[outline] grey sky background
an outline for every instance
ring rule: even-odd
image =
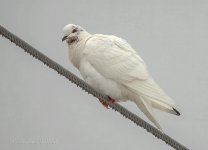
[[[124,38],[133,46],[147,63],[150,73],[162,88],[175,100],[182,115],[179,117],[156,111],[156,115],[165,133],[176,139],[191,149],[205,149],[208,145],[208,113],[207,109],[208,103],[208,58],[208,43],[208,1],[172,0],[158,0],[154,1],[138,0],[131,1],[109,0],[102,1],[94,0],[89,1],[83,0],[46,1],[38,0],[1,0],[0,11],[0,24],[19,36],[36,48],[65,67],[79,76],[78,72],[68,61],[67,45],[61,42],[63,26],[69,23],[78,24],[92,33],[112,34]],[[164,143],[112,110],[107,110],[93,97],[89,95],[56,73],[28,55],[9,41],[1,37],[0,42],[0,144],[1,150],[47,150],[67,149],[116,150],[136,149],[149,150],[166,150],[171,148]],[[121,104],[146,120],[148,120],[133,103],[128,102]]]

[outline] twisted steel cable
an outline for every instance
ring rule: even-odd
[[[88,84],[66,69],[39,51],[18,37],[12,33],[2,26],[0,24],[0,33],[1,35],[17,45],[18,46],[35,58],[39,60],[49,67],[56,71],[61,75],[65,77],[73,83],[75,84],[90,94],[91,94],[95,97],[102,100],[107,103],[108,103],[109,99],[107,95],[102,94],[98,92],[94,89]],[[162,132],[145,121],[122,106],[117,103],[109,103],[110,108],[111,108],[116,111],[123,115],[125,117],[132,121],[137,125],[145,129],[156,137],[162,140],[167,144],[172,147],[178,150],[188,150],[188,148],[178,142],[166,134]]]

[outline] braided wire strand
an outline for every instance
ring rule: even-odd
[[[109,96],[100,93],[94,89],[88,84],[66,69],[39,51],[12,33],[2,26],[0,24],[0,34],[4,37],[11,41],[13,43],[14,43],[32,56],[42,62],[50,68],[51,68],[56,71],[61,75],[65,77],[70,81],[78,86],[90,94],[91,94],[99,99],[100,99],[109,104],[110,108],[118,112],[133,122],[137,125],[145,129],[159,139],[163,140],[165,143],[174,148],[178,150],[188,150],[188,148],[178,142],[166,134],[162,132],[142,119],[125,108],[117,103],[108,103],[109,98],[107,97]]]

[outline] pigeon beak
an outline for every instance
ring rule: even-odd
[[[68,36],[65,36],[62,38],[62,42],[66,40]]]

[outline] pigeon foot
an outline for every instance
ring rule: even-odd
[[[109,100],[108,102],[104,102],[103,100],[100,100],[101,104],[106,108],[109,109],[109,105],[115,102],[114,98],[113,100],[110,96],[108,96]]]

